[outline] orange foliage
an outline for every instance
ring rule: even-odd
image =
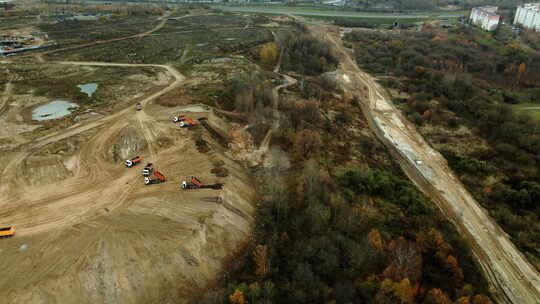
[[[268,272],[269,270],[269,265],[268,258],[267,254],[268,250],[267,246],[263,245],[258,245],[255,249],[252,254],[253,260],[256,266],[255,274],[260,278],[264,278]]]
[[[456,303],[457,304],[471,304],[469,297],[462,297],[458,299]]]
[[[229,297],[229,302],[232,304],[245,304],[247,303],[243,294],[240,290],[235,290],[235,292],[231,295]]]
[[[452,273],[453,278],[454,282],[458,283],[462,282],[464,278],[463,271],[459,266],[457,259],[453,256],[452,255],[448,255],[444,262],[445,267]]]
[[[378,230],[377,229],[373,229],[369,232],[368,236],[368,240],[371,245],[377,250],[382,252],[384,249],[384,245],[383,240]]]
[[[448,295],[445,294],[442,290],[437,288],[438,289],[431,289],[428,293],[426,300],[427,303],[440,304],[452,304],[452,302]]]
[[[488,297],[481,295],[476,295],[474,298],[472,303],[475,304],[493,304],[493,303]]]

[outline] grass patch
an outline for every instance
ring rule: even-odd
[[[529,115],[535,119],[540,121],[540,104],[534,103],[519,103],[521,104],[510,105],[516,112],[516,113]],[[537,109],[526,109],[529,108],[534,107],[539,108]]]

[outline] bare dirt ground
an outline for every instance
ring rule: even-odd
[[[159,107],[150,104],[152,100],[179,84],[184,79],[177,71],[169,70],[176,79],[170,86],[142,100],[145,110],[136,113],[132,107],[95,121],[47,136],[4,157],[0,169],[3,173],[0,191],[0,225],[17,225],[17,236],[12,239],[2,240],[0,265],[3,274],[0,280],[0,285],[7,287],[0,292],[1,297],[11,303],[162,303],[173,302],[180,296],[187,300],[194,289],[201,288],[219,272],[223,260],[245,240],[251,228],[253,208],[250,203],[253,194],[249,180],[235,162],[216,153],[202,154],[197,151],[188,130],[180,130],[171,122],[168,115],[154,116],[147,114],[146,108]],[[139,167],[128,169],[123,167],[122,160],[139,154],[169,178],[164,184],[144,186]],[[206,183],[222,182],[226,185],[222,191],[202,190],[182,191],[178,184],[188,175],[196,175]],[[218,179],[210,174],[212,163],[223,159],[231,175]],[[61,154],[46,153],[47,148],[59,144],[66,144],[73,147],[73,151]],[[110,148],[115,147],[119,160],[115,161]],[[85,65],[97,65],[97,63],[79,63]]]
[[[447,166],[446,160],[439,153],[429,146],[411,123],[406,120],[392,103],[381,86],[369,75],[361,71],[351,58],[350,51],[343,47],[339,38],[339,31],[335,29],[313,28],[334,45],[340,59],[341,82],[344,87],[364,101],[362,107],[371,128],[394,155],[407,175],[425,194],[436,202],[446,216],[453,222],[468,241],[492,288],[493,295],[498,303],[540,303],[540,275],[512,243],[504,232],[479,204],[467,191]]]
[[[208,153],[199,153],[192,137],[193,130],[181,129],[170,121],[170,110],[152,103],[156,98],[181,85],[185,78],[174,68],[164,65],[144,65],[85,62],[55,62],[61,65],[93,66],[154,67],[164,69],[174,81],[157,92],[151,92],[134,101],[143,104],[143,110],[136,112],[133,106],[92,121],[84,121],[62,130],[50,133],[31,143],[22,142],[4,154],[0,163],[0,226],[16,225],[16,237],[0,241],[0,287],[0,303],[186,303],[195,292],[216,278],[223,266],[223,262],[244,244],[252,230],[254,190],[252,182],[238,163],[225,155],[210,136],[203,134],[211,149]],[[165,183],[145,186],[141,174],[142,167],[124,168],[123,160],[138,155],[143,157],[168,178]],[[192,174],[205,183],[225,183],[223,190],[180,190],[180,182]],[[209,172],[217,161],[222,161],[230,174],[226,177],[216,177]],[[7,85],[0,99],[1,106],[10,98],[11,85]],[[214,122],[209,114],[209,124]]]

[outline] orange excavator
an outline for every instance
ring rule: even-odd
[[[197,177],[193,176],[190,176],[189,181],[185,180],[181,182],[181,188],[185,190],[190,189],[204,189],[202,188],[218,190],[223,188],[223,183],[218,183],[210,185],[206,185],[201,182]]]
[[[0,238],[6,238],[13,237],[15,233],[15,227],[13,226],[9,226],[11,227],[1,227],[0,230]]]

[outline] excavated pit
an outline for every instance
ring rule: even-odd
[[[134,127],[129,126],[123,129],[110,141],[108,143],[106,153],[106,159],[113,163],[118,163],[124,160],[129,159],[142,154],[147,151],[147,143],[144,137],[140,131]]]

